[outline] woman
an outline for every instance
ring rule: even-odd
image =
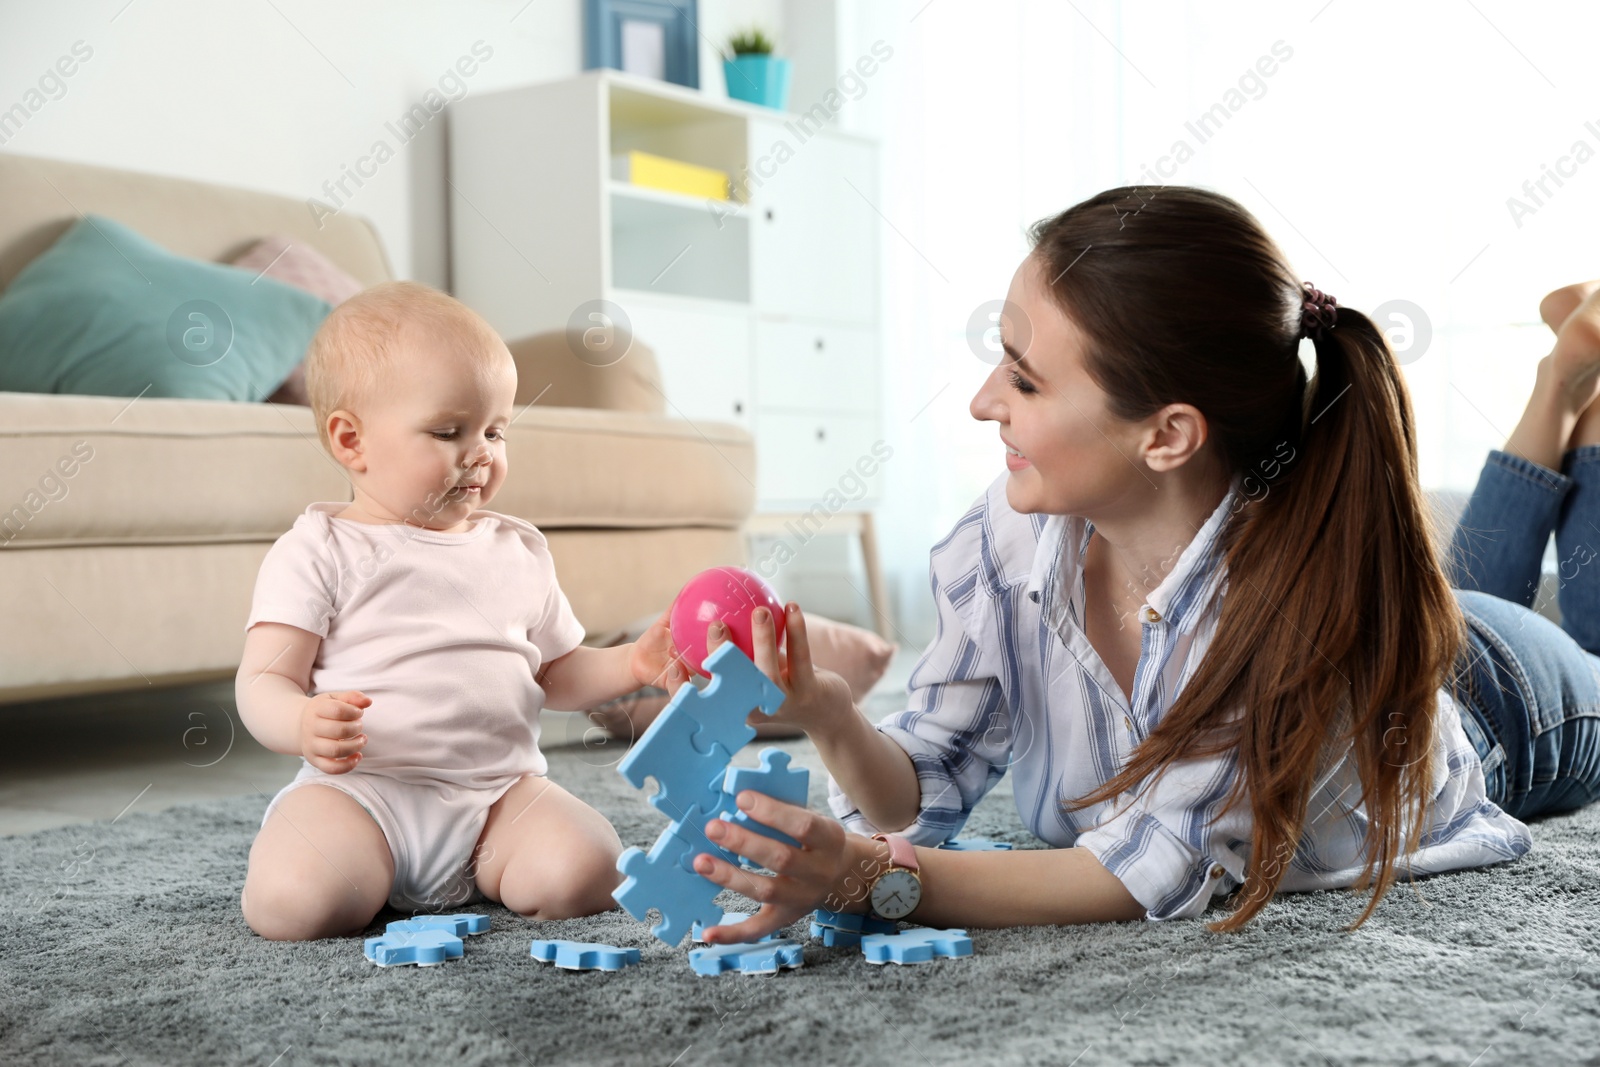
[[[696,870],[763,903],[755,918],[713,931],[713,942],[749,941],[820,906],[942,926],[991,926],[1199,916],[1216,897],[1236,904],[1211,930],[1239,929],[1279,891],[1375,884],[1359,927],[1396,878],[1513,860],[1532,846],[1523,818],[1583,806],[1600,791],[1600,644],[1600,567],[1578,567],[1562,588],[1566,633],[1528,609],[1551,529],[1570,560],[1600,520],[1600,302],[1589,285],[1552,294],[1543,310],[1560,333],[1516,433],[1489,461],[1452,544],[1448,576],[1429,543],[1409,399],[1397,364],[1373,322],[1298,280],[1258,222],[1233,200],[1193,188],[1112,189],[1037,225],[1001,317],[1006,356],[971,403],[975,419],[998,422],[1009,469],[931,553],[939,631],[911,677],[911,708],[872,728],[834,675],[812,668],[802,615],[789,604],[787,661],[758,617],[757,662],[789,695],[778,717],[808,731],[833,777],[832,809],[854,830],[903,830],[878,840],[756,793],[742,794],[741,808],[801,841],[796,849],[715,819],[707,835],[777,873],[759,880],[708,854],[695,857]],[[980,797],[1010,769],[1023,824],[1056,849],[971,854],[930,848],[955,835]],[[1314,341],[1316,376],[1309,381],[1298,351],[1302,337]]]

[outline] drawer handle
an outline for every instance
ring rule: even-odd
[[[765,210],[765,217],[768,222],[773,221],[774,217],[774,213],[772,209],[769,208]]]
[[[816,350],[821,351],[824,349],[824,342],[823,338],[819,337],[815,341],[815,346]]]
[[[817,438],[820,442],[825,439],[825,428],[819,427],[816,432],[817,434]]]
[[[743,405],[742,401],[735,401],[733,405],[734,414],[742,414],[743,410]]]

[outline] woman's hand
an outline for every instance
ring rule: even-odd
[[[750,723],[771,722],[792,724],[808,731],[826,730],[854,711],[854,702],[848,683],[840,674],[813,666],[804,616],[797,604],[791,602],[786,609],[786,653],[778,649],[772,615],[764,606],[751,613],[755,665],[784,691],[786,701],[774,715],[768,716],[759,711],[752,712]],[[725,625],[719,622],[710,627],[707,637],[708,655],[728,639]]]
[[[705,930],[707,944],[753,942],[794,922],[828,902],[842,906],[830,910],[865,911],[866,902],[859,871],[872,867],[874,840],[850,833],[831,818],[748,789],[737,796],[738,807],[756,821],[784,833],[800,842],[799,849],[718,817],[706,824],[706,837],[775,873],[769,876],[747,871],[705,852],[694,856],[694,870],[715,883],[758,901],[762,906],[754,916],[738,923],[717,926]]]
[[[670,605],[633,645],[630,657],[630,669],[639,686],[654,686],[673,690],[688,676],[680,669],[676,676],[670,672],[674,664],[681,664],[681,655],[673,644],[670,631]]]

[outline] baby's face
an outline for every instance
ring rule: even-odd
[[[355,481],[359,502],[376,517],[449,532],[461,527],[468,514],[492,500],[508,472],[504,436],[511,418],[517,379],[515,364],[503,345],[490,365],[442,346],[421,342],[402,345],[382,394],[371,402],[362,414],[362,438],[366,469]]]

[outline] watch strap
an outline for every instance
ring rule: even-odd
[[[872,834],[874,839],[885,842],[889,847],[890,859],[892,866],[908,869],[914,872],[918,870],[918,861],[915,848],[909,839],[897,834],[885,833]]]

